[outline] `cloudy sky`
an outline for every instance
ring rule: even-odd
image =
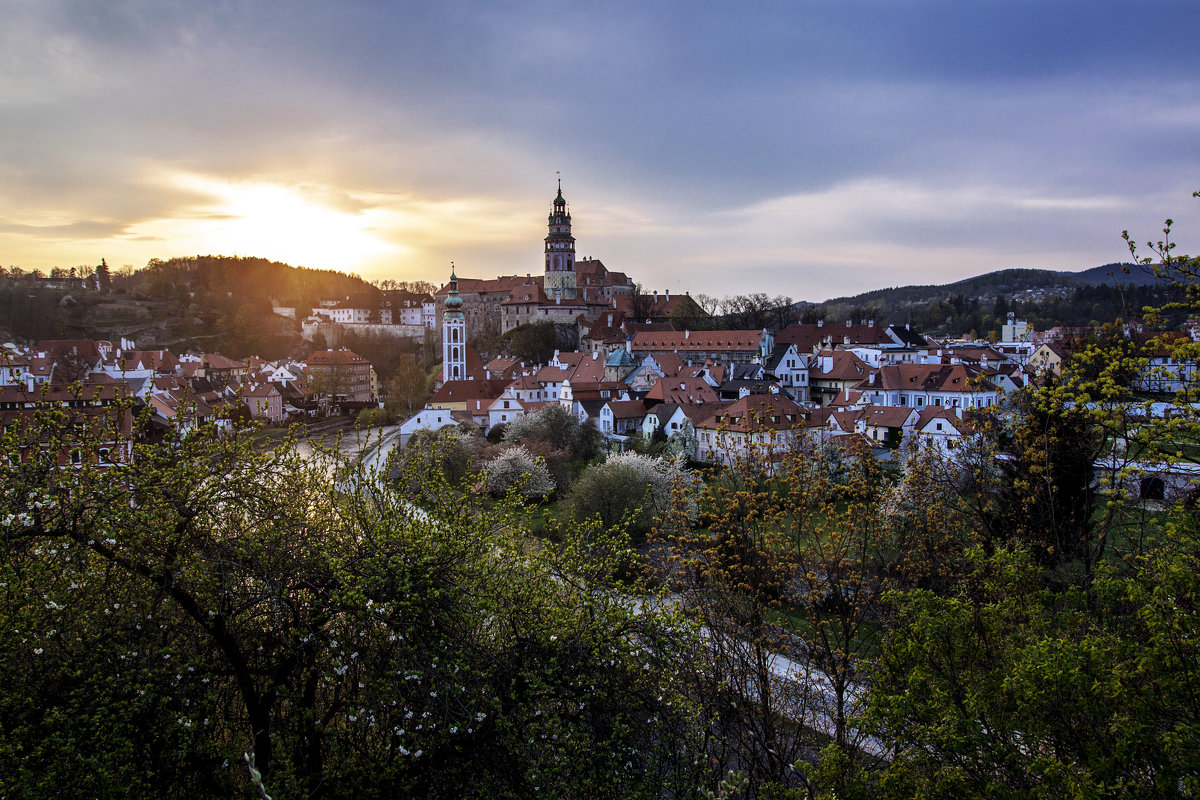
[[[1123,259],[1122,228],[1146,240],[1173,216],[1184,248],[1200,234],[1200,76],[1200,2],[1023,0],[864,0],[553,2],[373,2],[109,0],[0,0],[0,264],[28,268],[100,263],[144,265],[149,259],[208,253],[252,255],[379,278],[443,280],[453,260],[462,276],[540,272],[546,217],[559,172],[572,210],[579,255],[597,257],[651,288],[723,294],[759,291],[813,300],[893,285],[945,282],[1010,266],[1078,270]]]

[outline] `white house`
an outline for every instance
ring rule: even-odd
[[[808,358],[800,353],[796,344],[781,344],[774,347],[764,364],[765,370],[776,377],[784,391],[796,401],[805,403],[809,398],[809,381]]]
[[[861,392],[863,399],[876,406],[896,406],[920,409],[930,406],[935,406],[964,409],[988,407],[998,402],[999,390],[980,369],[959,364],[908,364],[886,365],[877,369],[870,369],[868,375],[852,388]]]
[[[400,445],[405,447],[417,429],[426,429],[436,431],[446,427],[458,425],[458,420],[453,417],[451,410],[445,409],[425,408],[400,425]]]
[[[947,452],[957,446],[957,442],[969,431],[960,416],[951,408],[927,406],[920,413],[914,427],[914,441],[921,445],[934,446],[943,452]]]
[[[519,391],[516,387],[516,381],[504,389],[501,395],[488,406],[488,425],[489,429],[501,424],[505,424],[526,413],[525,405],[519,396]]]

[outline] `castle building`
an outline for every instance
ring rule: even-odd
[[[572,218],[561,188],[561,180],[548,217],[548,231],[544,241],[544,263],[542,273],[484,279],[461,278],[456,287],[462,302],[458,309],[465,318],[467,336],[504,333],[520,325],[543,322],[577,325],[580,321],[593,322],[606,313],[618,311],[630,303],[634,288],[633,281],[623,273],[608,270],[600,260],[587,257],[577,259],[575,238],[572,232]],[[448,309],[444,304],[450,289],[446,285],[435,296],[443,302],[443,315]]]

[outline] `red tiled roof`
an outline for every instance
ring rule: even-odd
[[[763,330],[739,330],[737,331],[710,331],[658,332],[640,331],[634,334],[631,348],[636,352],[708,352],[760,350],[764,334]]]
[[[962,364],[898,364],[879,367],[874,384],[867,379],[858,384],[856,388],[865,391],[872,389],[880,389],[884,391],[909,390],[936,392],[972,392],[980,390],[990,391],[996,388],[984,379],[981,384],[977,384],[976,378],[980,376],[979,370]]]
[[[475,400],[485,400],[489,402],[499,397],[503,391],[507,382],[503,380],[451,380],[444,383],[429,400],[429,404],[457,402],[469,402]]]
[[[331,350],[315,351],[308,356],[305,364],[312,365],[344,365],[368,363],[364,358],[349,350],[342,349],[338,350]]]
[[[712,415],[696,427],[721,428],[725,430],[745,432],[765,430],[787,430],[805,427],[809,413],[785,395],[749,395],[734,402],[726,408]]]

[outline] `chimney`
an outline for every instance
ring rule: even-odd
[[[852,326],[852,320],[846,320],[846,327],[849,328]]]
[[[819,328],[823,327],[823,320],[818,320],[817,325],[818,329]]]
[[[685,330],[685,339],[690,339],[690,330]]]
[[[658,301],[658,291],[654,289],[653,296],[654,304],[657,305]]]
[[[669,303],[670,299],[669,289],[665,290],[665,301]]]

